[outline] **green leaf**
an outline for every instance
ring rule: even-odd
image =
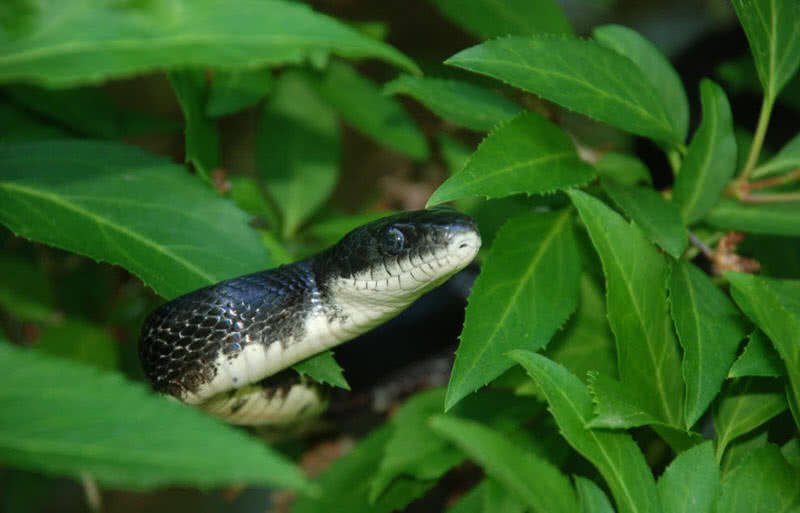
[[[317,84],[317,91],[343,118],[365,134],[380,143],[418,160],[426,160],[429,156],[427,141],[412,119],[397,99],[384,95],[379,86],[361,75],[353,67],[341,62],[335,61],[330,63],[323,77]]]
[[[214,72],[214,74],[205,108],[205,115],[209,117],[218,117],[234,113],[255,105],[268,94],[272,87],[272,75],[269,69],[261,69],[227,70],[223,69]]]
[[[185,123],[185,161],[192,164],[195,170],[207,181],[211,181],[211,172],[219,166],[219,138],[215,121],[206,117],[205,110],[209,87],[203,71],[191,70],[169,72],[169,78],[183,112]]]
[[[634,30],[620,25],[606,25],[594,28],[592,34],[594,39],[599,43],[627,57],[635,63],[659,94],[663,104],[672,124],[675,140],[684,141],[687,135],[689,123],[689,106],[687,97],[680,77],[668,60],[658,48]]]
[[[715,501],[719,495],[721,487],[720,480],[720,470],[714,458],[714,453],[711,440],[680,453],[665,470],[658,482],[658,489],[664,513],[713,513]]]
[[[0,307],[20,319],[45,322],[52,321],[57,317],[54,307],[54,293],[53,286],[47,275],[29,261],[6,255],[0,254],[0,274],[3,278],[0,282]]]
[[[714,411],[714,418],[717,435],[716,455],[718,463],[722,458],[725,450],[732,440],[753,430],[787,409],[787,404],[783,391],[771,380],[756,378],[742,378],[734,381],[724,390]]]
[[[673,200],[679,205],[682,217],[688,225],[704,218],[709,211],[718,201],[725,186],[735,174],[737,153],[730,106],[723,90],[711,80],[704,79],[700,86],[703,111],[703,119],[692,140],[673,187]]]
[[[440,415],[430,419],[430,426],[436,432],[453,442],[482,467],[486,473],[510,490],[526,503],[531,508],[538,511],[573,513],[578,507],[575,493],[567,476],[551,463],[532,452],[523,451],[500,433],[475,422]]]
[[[542,194],[588,183],[594,176],[593,168],[579,159],[572,140],[561,128],[532,112],[527,112],[497,126],[484,140],[461,171],[447,179],[434,193],[428,201],[429,206],[467,197],[480,196],[488,198],[497,198],[521,193],[532,194]]]
[[[434,0],[433,2],[447,17],[466,30],[483,39],[489,39],[510,34],[519,35],[529,35],[539,33],[573,33],[571,26],[558,4],[553,0],[531,0],[522,2],[515,0]]]
[[[781,449],[781,452],[784,457],[791,465],[797,469],[800,469],[800,439],[794,438],[784,444]]]
[[[100,369],[113,370],[118,367],[120,359],[118,345],[109,330],[95,324],[77,319],[67,319],[44,328],[37,343],[39,349],[50,354],[93,365]]]
[[[679,427],[683,425],[683,385],[680,375],[680,360],[668,310],[666,289],[668,268],[665,258],[647,240],[637,227],[629,224],[620,216],[600,201],[580,191],[574,190],[568,193],[579,212],[602,262],[607,282],[607,305],[609,322],[617,340],[618,369],[621,382],[628,395],[627,401],[638,405],[651,416],[667,424]]]
[[[425,493],[435,483],[431,482],[425,483],[409,479],[397,479],[391,486],[375,503],[370,503],[368,499],[370,482],[392,432],[387,424],[373,431],[357,443],[350,451],[327,468],[316,480],[322,492],[316,497],[302,496],[295,503],[291,513],[317,513],[326,511],[356,513],[364,512],[377,513],[387,513],[401,509],[410,502]]]
[[[595,416],[587,423],[587,427],[594,428],[626,429],[639,426],[663,423],[659,418],[650,413],[647,405],[638,401],[634,394],[629,393],[626,386],[622,383],[599,373],[591,372],[588,376],[588,388],[595,404]]]
[[[612,178],[616,181],[626,185],[633,185],[640,182],[648,185],[652,185],[652,178],[649,170],[645,164],[637,158],[629,154],[614,152],[607,152],[593,164],[600,176]]]
[[[526,502],[517,495],[513,493],[513,490],[503,485],[497,480],[489,477],[485,479],[485,487],[483,490],[483,511],[486,513],[498,512],[511,513],[525,513],[528,509]],[[452,510],[447,509],[448,513]]]
[[[579,255],[572,229],[571,209],[565,209],[559,212],[526,215],[511,219],[499,232],[471,293],[461,338],[448,388],[445,410],[449,410],[461,399],[498,376],[514,364],[506,355],[513,349],[537,350],[545,345],[576,308],[579,293],[580,265]]]
[[[797,485],[800,475],[797,470],[788,463],[776,445],[770,444],[752,452],[742,463],[733,468],[723,479],[721,494],[717,502],[717,512],[773,513],[786,512],[795,512],[800,504],[800,489]]]
[[[248,216],[169,160],[120,143],[79,140],[52,140],[39,142],[0,145],[0,221],[20,236],[124,267],[138,276],[158,293],[168,299],[209,284],[269,267],[269,258],[256,232],[247,226]]]
[[[678,259],[686,248],[688,242],[686,229],[681,219],[680,213],[673,203],[667,201],[657,192],[650,188],[621,184],[611,179],[604,178],[601,182],[603,188],[609,196],[632,221],[638,225],[649,240],[657,244],[674,258]]]
[[[721,198],[717,204],[708,214],[705,221],[717,228],[728,230],[734,230],[753,233],[792,236],[800,236],[800,203],[796,202],[752,204],[746,204],[730,198]]]
[[[86,472],[106,486],[143,489],[179,484],[202,487],[247,483],[290,487],[306,491],[311,489],[300,471],[262,442],[188,407],[151,394],[140,385],[127,382],[119,374],[99,371],[81,364],[0,343],[0,402],[3,406],[3,414],[0,418],[0,459],[5,465],[58,475],[82,476]]]
[[[579,501],[581,513],[614,513],[614,509],[604,491],[592,480],[576,475],[574,479]]]
[[[752,173],[752,177],[755,178],[779,174],[783,171],[788,171],[800,168],[800,132],[794,138],[784,145],[778,153],[763,164],[758,166]]]
[[[440,132],[437,136],[437,141],[439,145],[442,159],[446,165],[448,174],[451,175],[461,170],[464,166],[473,152],[473,148],[465,144],[456,138],[448,136],[445,132]]]
[[[343,370],[335,360],[332,351],[328,350],[317,354],[292,366],[296,371],[303,375],[307,375],[318,382],[349,390],[351,389],[343,374]]]
[[[486,497],[489,491],[491,478],[485,478],[465,493],[451,506],[445,511],[449,513],[489,513],[496,510],[485,510]]]
[[[61,138],[70,136],[66,130],[58,127],[51,124],[47,124],[43,119],[30,113],[26,110],[4,101],[0,101],[0,143],[28,140]]]
[[[669,287],[671,310],[683,352],[682,370],[686,387],[685,416],[685,428],[690,429],[702,415],[719,392],[723,382],[735,358],[739,344],[746,334],[745,324],[738,310],[726,295],[717,288],[708,276],[685,259],[673,263]]]
[[[762,426],[738,438],[727,445],[721,464],[722,476],[726,475],[755,449],[766,446],[768,442],[769,432],[769,425],[762,425]]]
[[[743,352],[734,363],[727,377],[732,378],[749,376],[772,377],[779,377],[784,376],[786,372],[785,367],[780,357],[767,337],[762,331],[757,329],[749,335],[749,340]]]
[[[519,105],[488,89],[463,81],[403,75],[384,85],[384,94],[403,94],[411,96],[439,116],[457,125],[477,131],[488,131],[502,121],[508,120],[524,110]]]
[[[636,444],[627,433],[584,428],[592,416],[592,400],[586,387],[576,378],[559,365],[538,354],[516,350],[510,356],[522,365],[544,394],[562,435],[571,446],[594,465],[607,482],[620,513],[636,512],[641,513],[648,512],[657,513],[661,511],[654,479],[644,457]]]
[[[765,95],[770,103],[776,98],[783,87],[796,72],[800,63],[800,4],[793,0],[733,0],[733,5],[748,39],[760,80],[764,89]]]
[[[658,92],[638,67],[627,58],[593,41],[567,38],[512,36],[490,41],[462,51],[447,60],[448,64],[493,77],[610,125],[640,135],[667,142],[676,141],[672,124]]]
[[[800,426],[800,407],[798,403],[800,399],[800,280],[778,280],[741,273],[728,272],[724,274],[731,283],[732,296],[743,311],[771,340],[783,360],[787,370],[790,403],[797,425]]]
[[[111,78],[129,76],[159,69],[198,67],[229,68],[250,68],[303,62],[312,55],[323,51],[350,58],[378,58],[413,72],[419,71],[413,62],[394,48],[365,36],[330,17],[315,12],[305,5],[275,0],[244,0],[233,6],[221,4],[214,0],[180,0],[122,4],[93,0],[77,0],[53,4],[39,11],[23,35],[0,32],[0,82],[27,81],[53,87],[90,82],[98,83]]]
[[[338,121],[332,109],[321,99],[306,75],[299,72],[284,72],[276,83],[271,101],[262,111],[257,130],[256,158],[258,170],[274,200],[283,213],[283,234],[287,237],[295,233],[302,223],[312,215],[329,197],[337,180],[340,157],[339,130]]]

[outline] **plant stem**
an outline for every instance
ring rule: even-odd
[[[755,167],[761,151],[774,102],[773,95],[765,94],[762,105],[755,134],[751,146],[747,161],[743,170],[737,181],[740,185],[747,181]]]
[[[758,194],[746,195],[740,198],[740,201],[748,203],[769,203],[792,202],[800,201],[800,192],[789,192],[791,193]]]
[[[767,188],[785,184],[793,181],[800,180],[800,167],[786,174],[764,179],[758,181],[752,182],[747,185],[747,190],[755,190]]]

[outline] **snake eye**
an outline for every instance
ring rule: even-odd
[[[404,248],[405,237],[402,231],[393,227],[389,227],[383,234],[381,243],[384,250],[386,252],[393,255],[399,253]]]

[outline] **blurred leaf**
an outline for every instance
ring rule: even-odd
[[[753,233],[792,236],[800,236],[800,203],[796,202],[752,204],[743,203],[731,198],[722,198],[710,212],[704,220],[715,227],[726,230],[734,230]]]
[[[474,150],[455,138],[450,136],[443,132],[436,135],[439,144],[441,155],[443,160],[447,166],[448,175],[452,175],[462,170]]]
[[[337,460],[318,476],[316,481],[322,492],[317,497],[303,496],[298,499],[291,510],[292,513],[346,512],[351,513],[367,512],[374,513],[387,513],[401,509],[410,502],[425,493],[434,483],[402,478],[395,480],[386,492],[375,503],[370,503],[368,499],[371,480],[383,454],[386,445],[392,432],[387,424],[373,431],[360,441],[346,454]]]
[[[514,493],[530,507],[538,511],[574,513],[577,509],[577,501],[575,493],[567,476],[551,463],[532,452],[522,451],[500,433],[477,422],[457,419],[449,416],[439,415],[430,419],[430,426],[434,431],[450,440],[481,466],[488,475],[496,480]]]
[[[489,492],[489,486],[490,478],[483,478],[480,482],[465,493],[461,497],[457,498],[456,502],[445,511],[448,513],[490,513],[493,511],[503,511],[501,510],[485,510],[486,498]]]
[[[69,136],[67,131],[54,125],[48,124],[42,119],[10,103],[0,100],[0,143],[15,141],[60,138]]]
[[[716,70],[716,74],[728,85],[727,89],[731,95],[743,93],[749,93],[760,95],[764,92],[751,55],[747,55],[720,63]],[[795,109],[800,109],[800,74],[796,74],[787,83],[778,95],[778,102]]]
[[[539,33],[563,33],[572,34],[573,30],[557,2],[553,0],[433,0],[433,2],[447,17],[466,30],[484,39],[510,35],[527,35]]]
[[[685,260],[680,260],[672,265],[669,289],[671,312],[683,351],[682,370],[686,388],[685,415],[685,426],[688,430],[698,421],[718,393],[733,362],[740,342],[746,335],[745,324],[738,310],[728,297],[699,269]]]
[[[673,199],[680,209],[683,218],[688,225],[704,218],[719,199],[724,188],[734,175],[736,168],[736,144],[730,107],[724,92],[720,87],[708,79],[704,79],[700,86],[703,111],[703,119],[693,138],[673,188]]]
[[[8,144],[0,146],[0,221],[20,236],[124,267],[138,276],[158,293],[168,299],[212,283],[269,267],[269,257],[255,232],[247,226],[247,216],[179,166],[166,159],[120,143],[79,140],[51,140],[42,142]]]
[[[609,322],[617,340],[618,369],[622,388],[628,396],[625,401],[635,404],[652,417],[666,424],[681,427],[683,423],[683,384],[680,376],[680,359],[667,306],[666,286],[668,275],[668,267],[665,259],[634,225],[629,224],[620,216],[600,201],[585,193],[574,190],[568,193],[580,214],[602,263],[607,282],[607,306]]]
[[[271,100],[261,113],[257,131],[256,155],[258,170],[274,200],[280,206],[283,216],[283,236],[289,237],[328,199],[338,178],[340,155],[339,128],[336,116],[330,107],[322,101],[307,76],[298,72],[284,72],[276,82]]]
[[[765,95],[770,103],[775,99],[785,84],[796,72],[800,63],[800,4],[795,0],[733,0],[733,5],[746,34]]]
[[[384,85],[384,94],[403,94],[411,96],[439,116],[457,125],[477,131],[489,131],[500,122],[511,118],[523,111],[519,105],[488,89],[463,81],[403,75]]]
[[[714,457],[712,442],[708,441],[680,453],[665,470],[658,482],[658,489],[664,513],[713,513],[715,502],[720,492],[720,471]]]
[[[721,394],[714,411],[714,419],[717,436],[716,441],[716,452],[717,462],[721,461],[726,448],[730,442],[740,436],[750,432],[787,409],[787,403],[783,392],[776,382],[763,378],[741,378],[730,383]]]
[[[800,426],[800,407],[798,403],[800,399],[800,280],[778,280],[741,273],[728,272],[724,275],[731,283],[731,294],[741,309],[770,339],[783,360],[787,371],[790,403],[797,425]]]
[[[206,117],[205,110],[209,88],[204,71],[185,70],[169,72],[169,78],[182,110],[185,122],[185,161],[192,164],[193,168],[207,181],[211,181],[211,172],[219,166],[219,139],[216,122]]]
[[[384,95],[378,85],[364,77],[346,63],[335,61],[331,62],[322,78],[317,84],[318,93],[348,122],[369,137],[386,146],[417,160],[426,160],[429,156],[427,141],[413,120],[397,99]]]
[[[580,275],[580,260],[572,228],[572,212],[568,208],[559,212],[543,213],[520,216],[509,220],[499,232],[472,290],[466,312],[466,318],[448,388],[445,410],[449,410],[461,399],[498,376],[514,364],[506,355],[510,350],[523,348],[533,350],[543,347],[577,307]]]
[[[47,275],[30,262],[7,255],[0,254],[0,275],[4,277],[0,281],[0,307],[20,319],[44,322],[51,321],[57,316],[54,310],[54,294],[53,287]]]
[[[104,87],[89,87],[55,90],[32,86],[15,85],[7,87],[2,91],[16,103],[41,116],[52,120],[78,133],[90,136],[114,139],[139,134],[177,130],[180,124],[117,104]]]
[[[289,487],[305,491],[312,489],[299,470],[260,441],[185,406],[148,393],[141,385],[129,383],[116,373],[101,372],[81,364],[0,343],[0,401],[3,411],[0,421],[0,460],[6,465],[59,475],[80,476],[87,472],[104,485],[132,489],[147,489],[168,485],[214,486],[248,483]]]
[[[756,168],[752,174],[753,178],[761,177],[779,174],[783,171],[789,171],[800,168],[800,132],[794,138],[784,145],[776,155]]]
[[[764,333],[757,329],[749,335],[749,340],[743,352],[735,362],[731,368],[728,377],[732,378],[750,376],[773,377],[782,377],[786,372],[783,362],[770,341]]]
[[[334,215],[313,223],[308,226],[304,232],[320,240],[323,245],[332,245],[352,230],[377,219],[392,214],[392,211],[378,211],[376,212],[367,212],[362,214],[344,215]]]
[[[318,382],[327,384],[347,390],[351,389],[343,374],[343,370],[335,360],[332,351],[328,350],[310,357],[300,362],[293,365],[293,368],[301,374],[309,376]]]
[[[749,233],[737,249],[737,253],[757,260],[761,266],[759,274],[775,278],[800,279],[800,266],[796,266],[796,262],[800,262],[800,237],[791,237],[768,235],[761,235]]]
[[[551,412],[559,426],[562,435],[574,449],[592,463],[604,478],[612,493],[620,513],[656,513],[661,511],[654,479],[640,450],[628,433],[589,429],[585,426],[592,416],[592,400],[586,387],[576,378],[559,365],[538,354],[517,350],[510,355],[523,366],[545,395]]]
[[[214,72],[207,101],[205,105],[205,115],[209,117],[218,117],[234,113],[255,105],[270,92],[272,85],[272,75],[269,69],[256,69],[228,70],[222,69]]]
[[[466,197],[481,196],[496,198],[522,193],[531,194],[549,193],[557,190],[585,184],[594,177],[593,169],[579,158],[571,139],[561,128],[532,112],[526,112],[495,127],[469,159],[462,170],[449,178],[435,191],[428,201],[429,206]]]
[[[279,226],[278,215],[267,200],[261,186],[254,177],[245,175],[230,175],[225,178],[230,181],[231,185],[229,196],[239,208],[252,215],[261,217],[271,231],[276,231]]]
[[[776,445],[771,444],[755,450],[725,476],[722,482],[721,493],[716,505],[716,512],[772,513],[783,512],[795,512],[800,504],[800,489],[797,485],[800,475],[797,470],[787,462]]]
[[[594,163],[594,165],[599,175],[611,178],[623,184],[632,185],[641,182],[648,185],[652,185],[652,180],[649,169],[642,161],[635,157],[625,153],[611,152],[607,152]]]
[[[511,36],[486,42],[460,52],[447,60],[448,64],[493,77],[600,121],[635,134],[667,142],[676,141],[672,126],[659,93],[635,64],[627,58],[593,41],[567,38]]]
[[[226,68],[249,68],[302,62],[316,52],[327,51],[348,58],[379,58],[412,72],[418,69],[414,63],[395,49],[361,34],[332,18],[315,12],[305,5],[275,0],[243,0],[232,6],[212,0],[155,0],[147,2],[110,3],[102,0],[76,0],[48,4],[31,22],[31,29],[20,35],[0,32],[0,82],[27,81],[53,87],[63,87],[80,83],[98,83],[111,78],[129,76],[159,69],[199,67]]]
[[[579,501],[581,513],[614,513],[614,509],[604,491],[593,481],[587,478],[575,474],[574,479]]]
[[[625,429],[639,426],[663,423],[661,419],[650,413],[651,407],[637,400],[635,394],[630,393],[626,385],[617,380],[592,371],[588,376],[588,382],[587,386],[595,405],[594,416],[587,424],[587,428],[600,428]]]
[[[658,245],[674,258],[680,258],[688,243],[687,232],[680,215],[674,203],[668,202],[657,192],[650,188],[633,185],[624,185],[613,180],[603,178],[601,182],[603,188],[618,207],[635,223],[640,227],[647,238]]]
[[[689,123],[689,106],[687,97],[680,77],[668,60],[656,46],[634,30],[620,25],[604,25],[593,29],[592,36],[599,43],[627,57],[636,64],[651,84],[659,93],[666,111],[672,123],[675,140],[682,141],[686,140]]]
[[[118,345],[106,328],[78,319],[68,319],[44,328],[36,346],[41,350],[50,354],[93,365],[100,369],[109,370],[115,370],[119,365],[119,354]]]
[[[484,479],[485,485],[483,492],[483,511],[487,513],[497,512],[510,513],[525,513],[528,509],[526,502],[513,492],[513,490],[505,486],[498,480],[489,477]]]
[[[785,459],[794,467],[800,471],[800,439],[794,438],[784,444],[782,448],[781,447],[781,452]]]

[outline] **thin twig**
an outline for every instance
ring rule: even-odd
[[[800,192],[790,192],[788,193],[762,194],[751,194],[745,195],[739,198],[740,201],[748,203],[772,203],[795,202],[800,201]]]
[[[748,190],[757,190],[782,185],[793,181],[800,180],[800,168],[798,168],[789,173],[752,182],[746,185]]]
[[[688,237],[690,241],[694,245],[699,249],[700,249],[704,256],[710,260],[713,259],[714,251],[708,246],[699,238],[693,232],[689,231],[688,233]]]
[[[745,183],[749,178],[757,163],[762,147],[769,122],[774,101],[769,95],[765,95],[763,100],[756,130],[751,146],[747,161],[743,170],[737,181],[741,185]]]

